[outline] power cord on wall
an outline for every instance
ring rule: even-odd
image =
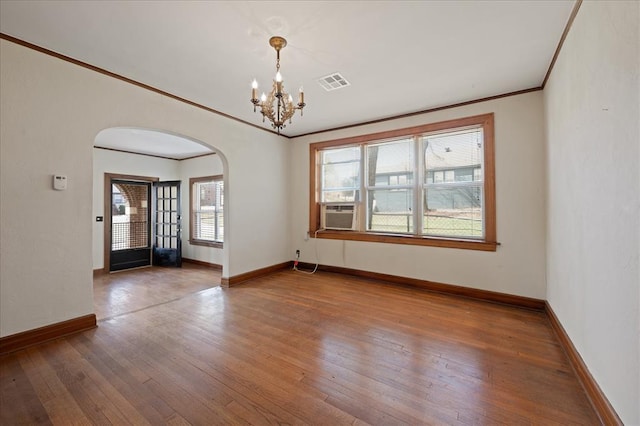
[[[311,271],[305,271],[298,269],[299,258],[300,256],[300,251],[296,249],[296,259],[294,262],[293,270],[301,273],[308,274],[314,274],[317,270],[319,265],[318,246],[318,242],[317,235],[320,230],[321,229],[317,229],[314,234],[315,244],[315,253],[316,263],[314,269]]]

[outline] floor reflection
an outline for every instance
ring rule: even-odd
[[[182,268],[152,267],[101,275],[94,278],[93,286],[94,292],[94,306],[97,318],[99,321],[176,300],[191,294],[215,287],[219,288],[221,275],[220,271],[194,264],[184,263]]]

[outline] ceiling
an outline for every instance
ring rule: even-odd
[[[213,151],[208,147],[186,138],[164,132],[146,129],[117,127],[106,129],[99,132],[95,139],[94,146],[119,151],[130,152],[178,160],[193,158],[213,153]]]
[[[270,129],[250,103],[252,79],[257,79],[261,90],[270,87],[275,71],[275,52],[267,42],[272,35],[283,35],[289,43],[281,52],[281,69],[286,90],[296,97],[299,86],[304,86],[306,105],[303,118],[298,114],[282,133],[290,137],[387,118],[541,86],[574,6],[574,0],[422,1],[95,1],[18,1],[0,0],[0,32],[145,84],[255,125]],[[316,82],[319,78],[338,71],[351,85],[328,93]]]

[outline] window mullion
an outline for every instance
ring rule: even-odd
[[[365,231],[367,228],[366,217],[367,219],[368,193],[368,189],[365,183],[368,171],[366,167],[367,161],[367,152],[365,144],[360,144],[360,169],[359,167],[360,177],[359,187],[360,195],[357,201],[359,207],[357,210],[357,227],[358,231]]]
[[[216,186],[216,200],[214,212],[214,240],[217,241],[219,240],[219,235],[218,230],[219,232],[218,225],[218,212],[217,187],[217,183]]]
[[[423,211],[424,201],[423,203],[424,191],[422,190],[424,179],[424,155],[421,155],[422,149],[422,143],[423,139],[422,136],[414,136],[414,168],[415,168],[413,189],[414,191],[414,230],[415,234],[420,236],[422,235],[424,214]]]

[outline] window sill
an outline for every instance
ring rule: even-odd
[[[310,232],[310,236],[322,239],[330,239],[386,243],[412,245],[438,247],[460,249],[486,251],[491,251],[495,252],[499,243],[478,240],[456,239],[450,239],[409,235],[403,235],[379,233],[350,231],[321,230],[317,232]]]
[[[191,245],[204,246],[218,248],[223,248],[223,243],[219,242],[208,241],[204,240],[200,240],[190,239],[189,242]]]

